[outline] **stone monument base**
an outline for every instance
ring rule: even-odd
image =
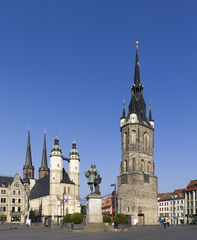
[[[102,211],[102,204],[101,200],[102,198],[100,194],[94,194],[94,193],[87,196],[87,211],[86,222],[89,223],[101,223],[103,222]]]

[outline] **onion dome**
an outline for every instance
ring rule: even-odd
[[[52,148],[51,152],[56,151],[58,151],[62,153],[61,147],[59,145],[59,138],[56,136],[54,140],[54,146]]]
[[[70,154],[68,155],[75,155],[79,156],[79,153],[77,149],[76,148],[76,144],[75,139],[72,143],[72,149],[70,150]]]

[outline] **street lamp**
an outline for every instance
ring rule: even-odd
[[[114,190],[115,202],[114,200],[115,204],[115,214],[114,214],[115,216],[117,211],[116,207],[117,209],[116,198],[116,183],[112,184],[109,186],[114,186]]]

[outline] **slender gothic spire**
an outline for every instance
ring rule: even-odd
[[[153,121],[152,117],[151,104],[151,100],[150,102],[149,115],[149,121]]]
[[[125,118],[126,114],[125,113],[125,97],[123,100],[123,114],[122,118]]]
[[[139,62],[138,47],[139,42],[137,40],[136,43],[136,56],[135,67],[134,82],[134,83],[136,86],[140,84],[138,83],[141,83],[140,79],[140,75]]]
[[[46,143],[46,133],[44,133],[44,138],[43,151],[42,156],[41,169],[44,170],[48,170],[47,158]]]
[[[31,149],[30,136],[30,131],[28,128],[28,137],[27,146],[26,155],[26,159],[25,163],[24,168],[33,168],[32,163]]]

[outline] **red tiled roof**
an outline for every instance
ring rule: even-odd
[[[191,180],[189,184],[188,183],[187,187],[185,191],[188,191],[197,190],[197,180]]]
[[[173,193],[171,192],[167,192],[169,193],[164,193],[158,194],[158,201],[164,200],[168,200],[172,199],[172,197]]]

